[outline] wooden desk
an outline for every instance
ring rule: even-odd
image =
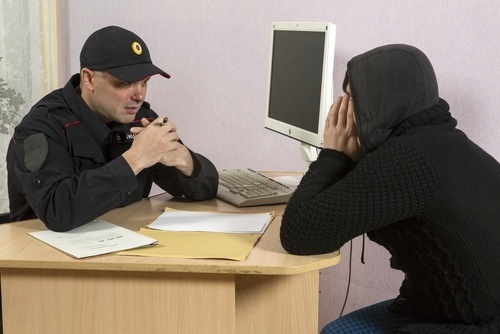
[[[157,217],[166,206],[189,210],[215,210],[233,212],[267,212],[275,208],[276,218],[245,261],[181,259],[106,255],[80,260],[76,260],[28,235],[32,231],[45,229],[39,219],[0,225],[0,268],[4,334],[39,333],[61,334],[128,333],[167,333],[171,334],[208,333],[225,334],[318,333],[319,269],[337,264],[341,260],[338,253],[315,256],[296,256],[285,253],[279,242],[279,228],[284,207],[280,205],[238,209],[217,199],[194,203],[164,195],[159,195],[120,209],[116,209],[103,216],[105,220],[136,230]]]

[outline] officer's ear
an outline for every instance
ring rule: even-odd
[[[94,77],[93,71],[92,71],[87,68],[82,68],[80,72],[80,79],[81,83],[85,88],[91,92],[95,91],[94,90],[94,85],[93,81]]]

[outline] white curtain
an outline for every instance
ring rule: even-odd
[[[0,119],[0,212],[8,212],[7,174],[5,158],[8,144],[14,128],[34,103],[46,94],[57,87],[58,70],[57,49],[56,0],[0,0]]]

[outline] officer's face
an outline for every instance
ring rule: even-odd
[[[147,83],[150,78],[148,77],[142,80],[135,82],[125,82],[107,73],[102,72],[90,71],[91,83],[87,88],[92,87],[85,100],[91,109],[106,123],[113,121],[119,123],[131,123],[135,118],[136,114],[144,101],[147,90]]]

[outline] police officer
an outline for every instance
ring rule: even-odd
[[[84,224],[117,207],[125,206],[148,196],[153,182],[173,196],[183,196],[195,200],[206,200],[216,196],[218,184],[218,172],[212,163],[205,157],[188,149],[180,139],[175,125],[165,116],[159,117],[145,100],[149,78],[157,74],[170,79],[168,74],[153,64],[147,46],[141,38],[132,32],[116,26],[108,26],[93,33],[84,44],[80,55],[81,69],[79,74],[75,74],[62,89],[55,90],[36,103],[17,127],[9,145],[7,156],[10,217],[11,221],[40,218],[50,230],[67,231]]]

